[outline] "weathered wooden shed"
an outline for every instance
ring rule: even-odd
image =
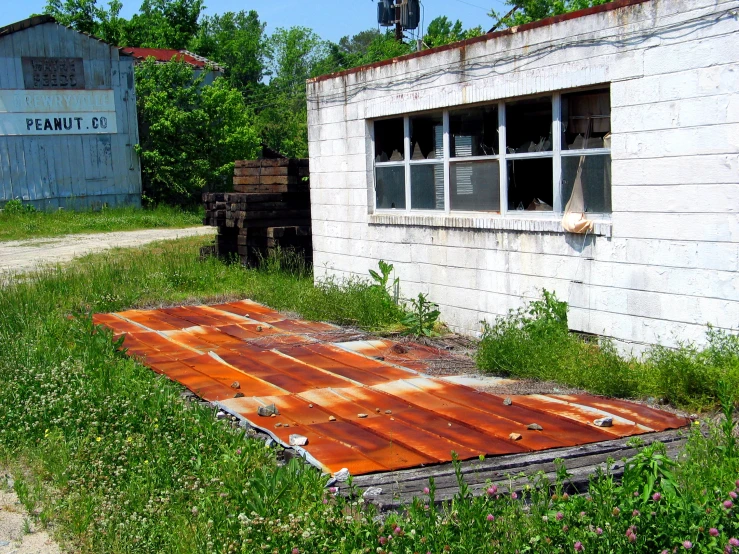
[[[20,199],[40,209],[52,209],[58,207],[82,208],[130,204],[141,205],[141,178],[139,160],[134,148],[138,140],[133,58],[120,52],[119,48],[59,24],[50,15],[34,17],[0,28],[0,206],[12,199]]]

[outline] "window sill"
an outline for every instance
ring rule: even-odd
[[[499,230],[523,232],[541,232],[566,234],[561,223],[561,216],[543,216],[489,215],[485,214],[475,215],[466,214],[462,215],[440,214],[418,214],[379,212],[374,214],[370,214],[368,224],[373,225],[395,225],[433,227],[484,230]],[[595,221],[593,235],[612,237],[612,225],[611,221],[600,216]]]

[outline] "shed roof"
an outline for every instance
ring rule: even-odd
[[[0,28],[0,38],[18,32],[40,25],[50,23],[56,24],[88,37],[90,39],[109,44],[101,39],[88,33],[82,32],[60,23],[52,16],[47,14],[37,15],[31,17],[5,26]],[[111,44],[112,48],[118,48],[112,45]],[[121,52],[122,54],[127,55],[127,53]]]
[[[175,57],[178,61],[182,61],[195,68],[201,69],[210,68],[221,72],[224,68],[215,62],[186,50],[182,50],[158,48],[128,47],[124,47],[120,50],[126,54],[133,56],[136,60],[144,60],[152,56],[158,63],[166,63],[171,61]]]

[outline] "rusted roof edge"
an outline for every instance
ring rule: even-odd
[[[614,0],[608,3],[544,19],[518,26],[486,34],[480,36],[417,52],[352,68],[338,72],[318,76],[307,80],[308,84],[325,81],[368,70],[377,68],[450,50],[460,49],[478,43],[496,39],[510,35],[556,24],[574,19],[615,10],[645,3],[652,0]]]

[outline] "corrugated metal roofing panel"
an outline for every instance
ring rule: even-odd
[[[633,403],[585,395],[540,395],[512,396],[510,405],[500,396],[482,392],[460,383],[425,376],[410,368],[423,369],[428,362],[454,358],[449,352],[411,343],[398,344],[388,340],[329,344],[318,338],[332,334],[336,326],[286,319],[280,313],[249,301],[217,305],[129,311],[95,316],[94,321],[125,337],[124,346],[155,371],[181,383],[208,401],[218,401],[223,407],[287,445],[293,432],[307,437],[306,456],[329,472],[347,467],[354,475],[450,461],[455,451],[462,460],[484,455],[500,455],[589,443],[686,425],[686,419]],[[280,413],[274,417],[258,416],[257,408],[275,403]],[[613,417],[613,427],[595,427],[592,420],[608,416]],[[532,422],[543,430],[527,429]],[[521,436],[518,440],[511,439],[512,432]]]

